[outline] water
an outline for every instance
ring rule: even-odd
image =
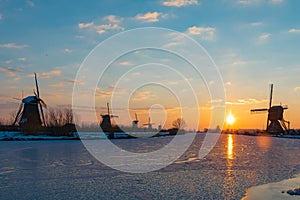
[[[202,160],[197,159],[197,153],[203,139],[203,135],[198,135],[191,147],[180,159],[173,164],[161,170],[142,174],[132,174],[120,172],[103,165],[92,157],[80,141],[0,141],[0,199],[242,199],[251,187],[284,180],[293,177],[300,172],[300,140],[265,137],[258,137],[231,135],[222,135],[214,149]],[[113,140],[115,144],[127,150],[134,152],[147,152],[162,147],[170,141],[173,137],[161,137],[159,138],[150,138],[122,140]]]

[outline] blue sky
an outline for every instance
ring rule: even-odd
[[[261,122],[267,116],[263,115],[255,116],[249,114],[249,108],[267,106],[268,92],[268,83],[275,83],[274,104],[289,104],[289,109],[286,113],[286,117],[291,120],[293,127],[300,127],[300,110],[298,102],[300,97],[300,83],[299,79],[300,65],[299,53],[300,49],[300,15],[299,10],[300,2],[288,0],[222,0],[218,1],[200,0],[163,0],[141,1],[116,1],[112,0],[102,1],[18,1],[0,0],[0,7],[0,105],[1,113],[9,113],[17,109],[19,102],[12,98],[20,98],[23,89],[25,95],[31,95],[34,82],[31,74],[36,71],[39,75],[39,80],[41,87],[41,94],[50,107],[71,104],[72,89],[77,70],[82,62],[91,50],[99,43],[117,33],[135,28],[148,27],[162,27],[185,33],[201,44],[211,56],[220,70],[226,89],[228,109],[232,110],[239,121],[242,128],[255,127],[262,128]],[[202,127],[208,126],[206,121]],[[0,118],[8,118],[1,115]]]

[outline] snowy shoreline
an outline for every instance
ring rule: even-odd
[[[255,200],[259,199],[272,200],[291,200],[296,198],[300,195],[299,191],[300,181],[300,174],[299,174],[295,176],[295,177],[283,180],[279,182],[267,183],[267,184],[255,186],[248,189],[247,189],[245,197],[241,199],[243,200]]]

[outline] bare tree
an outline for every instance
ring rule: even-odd
[[[69,124],[74,123],[74,119],[73,114],[71,107],[68,107],[62,110],[58,109],[49,109],[47,116],[46,114],[47,124],[50,126],[62,126],[66,124]]]
[[[172,122],[173,127],[179,129],[183,129],[186,125],[186,124],[183,118],[178,118]]]

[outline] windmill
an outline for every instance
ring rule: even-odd
[[[284,120],[283,116],[284,110],[288,109],[287,105],[283,106],[282,105],[278,105],[272,106],[273,90],[273,84],[271,84],[270,94],[269,107],[269,108],[256,109],[252,109],[251,112],[252,113],[263,113],[268,112],[266,130],[266,132],[274,134],[278,134],[280,133],[287,132],[290,128],[290,122],[285,120]]]
[[[138,121],[139,123],[136,112],[135,114],[135,120],[132,121],[132,128],[137,128],[138,126]]]
[[[109,104],[107,101],[107,114],[103,115],[101,115],[102,119],[102,120],[100,124],[100,126],[103,132],[111,132],[112,130],[111,118],[115,117],[119,117],[118,116],[112,115],[110,113]]]
[[[148,129],[151,130],[152,129],[152,125],[155,123],[151,123],[151,120],[149,116],[148,121],[148,123],[142,125],[144,126],[148,126]]]
[[[34,96],[28,96],[22,99],[22,101],[20,105],[14,121],[12,125],[14,126],[18,124],[22,129],[28,132],[35,132],[41,129],[43,126],[46,127],[45,116],[44,117],[43,107],[47,108],[47,106],[44,101],[40,98],[39,88],[36,73],[34,73],[35,79],[36,93],[34,90]]]

